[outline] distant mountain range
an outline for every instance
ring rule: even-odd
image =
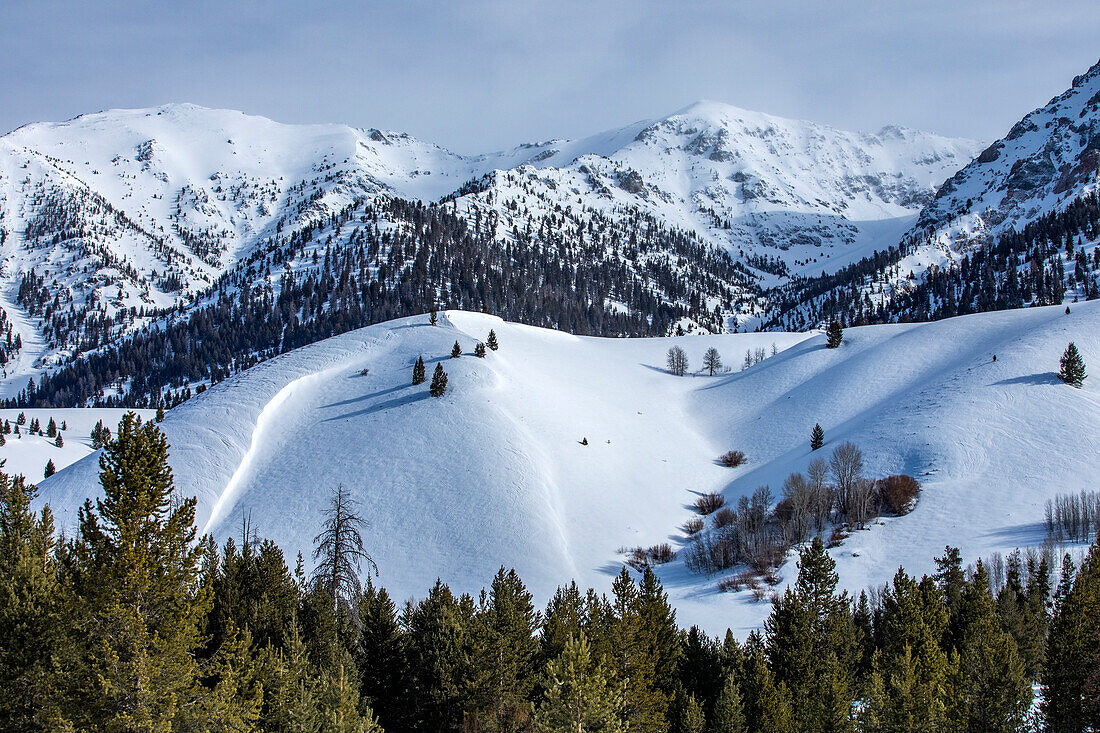
[[[1073,88],[1018,123],[1006,138],[989,147],[890,125],[875,133],[854,133],[701,101],[669,116],[574,140],[553,140],[475,156],[460,155],[404,134],[338,125],[286,125],[236,112],[181,104],[141,110],[110,110],[63,122],[26,125],[0,139],[0,354],[4,361],[3,395],[14,396],[31,377],[86,353],[117,347],[133,335],[179,322],[231,289],[243,298],[279,295],[283,276],[304,277],[334,247],[353,248],[363,285],[417,287],[421,293],[397,308],[427,309],[430,305],[477,307],[477,302],[456,303],[451,275],[429,284],[393,245],[395,236],[431,239],[405,202],[418,202],[468,229],[480,245],[500,248],[495,272],[518,280],[504,290],[564,293],[589,313],[565,317],[555,310],[513,306],[507,316],[548,326],[611,335],[639,330],[622,326],[623,315],[671,331],[744,329],[775,320],[777,303],[791,303],[791,289],[903,242],[923,247],[910,272],[950,264],[959,254],[1095,191],[1100,150],[1100,65],[1074,80]],[[595,295],[577,280],[589,266],[602,268],[608,283]],[[511,266],[534,257],[544,272],[534,281]],[[489,301],[483,277],[468,289],[473,300]],[[460,271],[484,266],[470,244]],[[116,390],[126,393],[126,374],[117,374]],[[238,353],[230,361],[248,362],[258,354]]]

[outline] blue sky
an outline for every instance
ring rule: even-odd
[[[110,107],[141,107],[176,101],[238,109],[287,122],[337,122],[404,131],[466,153],[496,149],[527,141],[582,135],[669,113],[701,98],[850,129],[876,129],[890,122],[987,141],[1003,135],[1015,120],[1064,89],[1100,57],[1100,17],[1095,0],[1038,2],[969,0],[912,2],[832,0],[692,2],[688,0],[549,2],[519,0],[360,2],[113,0],[109,2],[0,0],[0,131],[38,120],[57,120]]]

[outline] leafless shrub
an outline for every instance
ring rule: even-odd
[[[766,588],[761,587],[757,588],[753,588],[752,597],[755,602],[759,602],[764,600],[770,596],[769,592]]]
[[[712,526],[716,529],[720,529],[734,525],[736,521],[736,513],[728,507],[724,507],[714,512],[711,518]]]
[[[369,372],[369,368],[365,367],[361,369],[360,374],[362,376],[368,376]]]
[[[718,458],[722,465],[731,468],[739,467],[747,462],[747,457],[741,450],[730,450]]]
[[[662,543],[648,548],[636,547],[631,549],[620,548],[620,553],[628,554],[627,564],[640,571],[647,567],[663,564],[669,562],[675,558],[675,553],[668,543]]]
[[[833,530],[827,543],[827,548],[833,548],[839,546],[843,541],[849,537],[849,533],[841,526],[837,526]]]
[[[704,522],[702,518],[698,517],[692,517],[681,526],[681,530],[690,537],[695,535],[704,529]]]
[[[876,482],[876,491],[882,503],[884,509],[898,516],[905,515],[912,510],[921,489],[919,482],[912,476],[902,474],[889,476]]]
[[[722,508],[725,504],[725,498],[720,494],[712,492],[708,492],[700,496],[696,501],[694,505],[695,510],[700,514],[705,516],[709,515]]]
[[[726,577],[719,580],[717,587],[720,592],[737,592],[741,590],[741,586],[735,577]]]
[[[677,376],[683,376],[688,369],[688,359],[686,354],[682,348],[678,346],[671,346],[666,355],[666,364],[669,372]]]

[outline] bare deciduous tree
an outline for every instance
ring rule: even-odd
[[[688,361],[687,356],[683,349],[678,346],[671,346],[667,353],[666,363],[669,371],[676,376],[682,376],[688,371]]]
[[[703,366],[711,376],[722,369],[722,362],[719,353],[716,348],[710,346],[705,353],[703,359]]]
[[[366,562],[374,573],[378,573],[377,565],[364,548],[361,531],[367,524],[356,510],[356,502],[341,484],[332,494],[329,505],[324,512],[323,530],[314,538],[315,548],[312,556],[318,561],[312,575],[313,582],[318,583],[331,595],[334,607],[344,604],[350,605],[358,597],[361,587],[359,574],[362,562]]]

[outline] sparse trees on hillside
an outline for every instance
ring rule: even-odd
[[[670,373],[677,376],[682,376],[688,371],[688,359],[686,354],[682,348],[678,346],[671,346],[666,355],[666,364]]]

